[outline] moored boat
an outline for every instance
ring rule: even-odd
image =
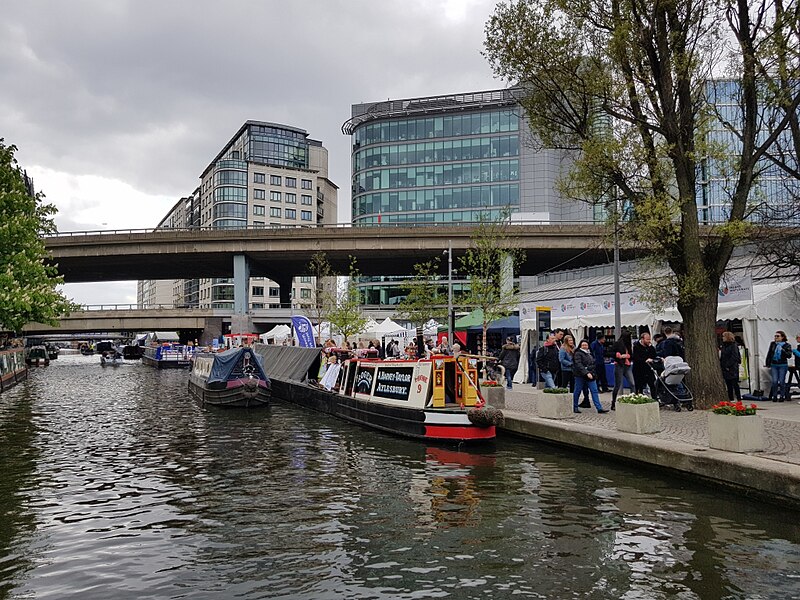
[[[194,347],[174,344],[165,344],[163,345],[146,347],[141,358],[143,364],[160,369],[170,368],[177,369],[187,369],[191,367],[195,349]]]
[[[26,349],[25,361],[28,366],[49,366],[50,360],[46,347],[43,345],[35,345],[37,346],[32,346]]]
[[[477,387],[477,358],[470,357],[435,356],[431,359],[403,360],[348,359],[343,361],[335,377],[322,378],[326,386],[315,383],[320,362],[320,349],[276,346],[257,344],[256,351],[263,356],[272,380],[273,395],[296,404],[390,433],[431,441],[455,443],[495,439],[495,426],[503,421],[502,411],[486,406]],[[339,365],[328,366],[328,374]]]
[[[0,350],[0,392],[4,391],[11,388],[19,382],[27,378],[28,374],[27,366],[25,361],[24,348],[12,348],[4,350]]]
[[[269,403],[271,395],[271,382],[264,371],[261,357],[248,347],[243,347],[216,353],[199,353],[195,356],[188,383],[189,391],[205,403],[217,406],[234,407],[246,407],[265,406]]]

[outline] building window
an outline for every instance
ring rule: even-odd
[[[270,184],[280,186],[282,183],[281,178],[282,180],[281,176],[271,175],[270,176]]]
[[[281,192],[275,191],[270,191],[270,201],[275,202],[281,202]]]
[[[253,224],[253,226],[257,228],[261,228],[265,227],[265,222],[263,221],[255,221],[254,219]]]
[[[269,296],[272,297],[279,297],[280,295],[280,288],[278,287],[270,287],[269,290]]]
[[[253,286],[252,289],[251,295],[256,296],[263,296],[264,294],[264,287],[262,286]]]
[[[310,276],[300,276],[299,279],[300,283],[311,283],[312,279],[312,277]]]
[[[239,159],[240,157],[240,151],[236,150],[235,150],[231,152],[231,159]]]
[[[295,188],[297,187],[297,179],[292,177],[286,177],[285,179],[285,183],[286,187]]]
[[[306,221],[312,221],[312,212],[310,211],[301,211],[301,220]]]
[[[266,183],[265,182],[265,174],[261,173],[254,173],[253,176],[253,183],[262,184]]]
[[[265,206],[258,205],[254,205],[253,208],[253,214],[257,216],[263,216],[266,214],[265,211]]]
[[[312,204],[312,196],[308,195],[302,195],[301,198],[301,203],[304,205],[311,206]]]
[[[296,204],[296,194],[294,193],[286,193],[285,196],[285,202],[289,204]]]
[[[270,210],[270,217],[274,217],[279,218],[281,217],[281,208],[271,207]]]
[[[311,290],[306,288],[301,288],[301,298],[306,299],[310,298],[311,296]]]
[[[287,209],[289,208],[285,209],[285,218],[288,219],[296,219],[296,210],[294,209]]]
[[[265,199],[265,190],[263,189],[254,189],[253,192],[253,198],[257,200],[261,200]]]
[[[252,303],[251,305],[252,309],[264,309],[264,303]]]
[[[313,189],[312,186],[312,180],[302,179],[301,181],[301,185],[302,189],[310,190]]]

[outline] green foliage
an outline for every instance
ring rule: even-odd
[[[469,289],[459,300],[462,305],[483,309],[483,333],[482,348],[486,349],[486,330],[491,322],[510,314],[518,307],[518,299],[513,286],[513,274],[524,258],[523,252],[515,245],[506,230],[510,221],[510,212],[505,211],[497,221],[482,219],[471,237],[471,246],[460,260],[460,273],[468,275],[470,284]]]
[[[55,206],[43,203],[44,194],[38,193],[32,197],[27,191],[22,173],[14,156],[17,147],[12,145],[6,146],[0,137],[0,329],[19,331],[26,323],[33,322],[56,325],[60,316],[72,310],[73,306],[55,287],[64,281],[58,274],[57,267],[46,264],[47,253],[42,235],[55,232],[55,227],[52,217],[56,211]]]
[[[605,207],[622,239],[659,257],[673,273],[668,283],[687,330],[687,357],[698,365],[691,376],[701,395],[700,406],[710,406],[711,391],[723,385],[718,367],[708,358],[716,352],[714,324],[718,285],[736,245],[746,240],[749,230],[742,224],[752,209],[754,186],[767,170],[800,180],[795,158],[800,152],[800,128],[795,117],[800,103],[800,16],[796,3],[771,2],[683,0],[678,2],[583,0],[513,0],[499,4],[486,26],[485,54],[497,75],[519,86],[521,102],[537,145],[566,151],[570,165],[558,188],[565,197]],[[727,219],[713,228],[702,228],[698,212],[699,177],[725,177],[729,207]],[[713,100],[716,75],[727,72],[737,85],[722,92],[737,108],[725,112]],[[652,299],[662,301],[664,294],[653,293]]]
[[[439,256],[430,260],[415,264],[413,277],[406,284],[407,294],[404,300],[399,304],[397,312],[399,317],[406,319],[416,326],[422,326],[431,319],[446,319],[447,312],[446,308],[447,298],[446,282],[442,282],[438,274],[439,267],[441,260]]]
[[[350,257],[349,276],[344,290],[335,300],[328,314],[328,318],[333,329],[343,336],[346,342],[350,336],[360,333],[368,321],[361,309],[361,294],[356,284],[361,272],[357,269],[355,257]]]
[[[543,392],[549,394],[566,394],[570,393],[569,388],[556,387],[554,388],[545,388],[544,387]]]

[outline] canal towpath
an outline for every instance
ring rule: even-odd
[[[708,411],[699,410],[678,412],[665,408],[661,410],[662,430],[658,433],[642,435],[617,431],[614,412],[599,414],[593,409],[585,409],[571,418],[558,420],[539,417],[536,406],[543,393],[529,385],[515,385],[513,390],[506,390],[504,414],[505,422],[500,431],[593,451],[627,460],[682,472],[686,475],[713,481],[737,488],[748,494],[800,506],[800,405],[797,400],[782,403],[756,402],[764,421],[765,451],[742,454],[708,448]],[[611,393],[599,395],[604,408],[610,408]]]

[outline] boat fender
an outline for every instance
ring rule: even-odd
[[[491,406],[487,406],[482,408],[473,408],[468,411],[467,415],[471,423],[477,426],[492,426],[490,425],[501,426],[504,422],[504,416],[501,410]]]
[[[258,379],[251,378],[244,382],[242,393],[244,397],[250,398],[255,398],[258,394]]]

